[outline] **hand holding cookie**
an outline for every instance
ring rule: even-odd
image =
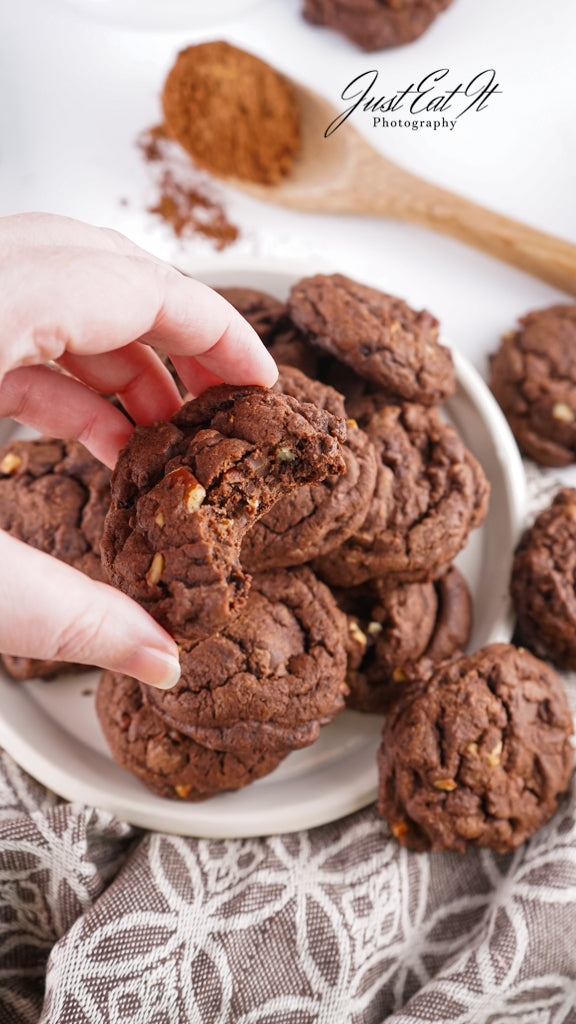
[[[184,275],[114,231],[93,227],[70,219],[41,214],[0,218],[0,291],[4,298],[0,331],[0,412],[52,436],[79,439],[100,460],[112,468],[118,452],[133,431],[129,419],[102,396],[115,394],[127,414],[138,424],[169,418],[182,402],[172,377],[151,346],[168,353],[186,387],[195,395],[222,379],[230,383],[273,385],[277,375],[276,366],[257,336],[233,307],[210,288]]]
[[[204,285],[186,277],[115,232],[54,216],[34,214],[0,218],[0,287],[3,298],[0,320],[0,413],[55,437],[79,439],[100,462],[112,468],[119,450],[132,434],[133,424],[168,419],[182,402],[174,380],[151,346],[167,351],[186,387],[196,395],[216,381],[273,385],[277,368],[254,331],[228,302]],[[55,476],[59,495],[66,477],[66,501],[53,505],[53,526],[43,533],[34,522],[34,502],[29,502],[30,531],[11,522],[1,523],[13,536],[0,533],[4,573],[9,583],[0,602],[0,650],[26,657],[101,665],[161,687],[174,685],[180,673],[176,643],[141,607],[113,588],[86,576],[78,562],[85,539],[81,525],[90,493],[61,456],[50,466],[32,471],[21,455],[8,452],[1,472],[5,481],[19,483],[29,496],[46,485],[38,477]],[[120,409],[103,396],[116,394]]]

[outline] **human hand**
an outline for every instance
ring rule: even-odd
[[[111,467],[133,428],[126,416],[102,395],[115,393],[130,416],[140,424],[168,418],[181,403],[176,384],[150,345],[169,354],[183,382],[193,395],[219,380],[272,386],[277,376],[276,365],[252,329],[224,299],[203,284],[186,277],[115,232],[48,215],[34,214],[0,219],[0,416],[8,416],[51,436],[78,439],[99,459]],[[0,651],[22,656],[93,664],[125,672],[151,684],[164,687],[173,685],[179,676],[178,650],[172,638],[136,603],[109,586],[92,581],[76,570],[2,533],[0,543],[5,584],[0,599]],[[67,374],[48,366],[56,362]]]

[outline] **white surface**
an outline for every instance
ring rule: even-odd
[[[150,30],[189,30],[228,19],[239,17],[258,6],[263,0],[211,0],[208,4],[193,0],[59,0],[59,2],[67,4],[83,15],[98,22],[126,28]]]
[[[195,805],[157,798],[112,761],[95,715],[93,697],[99,673],[92,673],[50,682],[34,681],[21,685],[0,674],[0,742],[17,761],[33,775],[65,798],[99,805],[133,824],[186,835],[232,837],[295,831],[338,818],[375,800],[377,782],[376,755],[382,722],[381,718],[347,711],[322,731],[320,739],[311,747],[291,754],[271,775],[236,793],[224,794]],[[517,449],[499,409],[477,372],[458,352],[454,352],[459,390],[445,405],[448,418],[455,423],[464,441],[481,461],[492,486],[490,509],[483,528],[475,531],[457,561],[471,588],[475,608],[471,650],[490,642],[509,640],[511,629],[507,592],[511,555],[518,533],[525,504],[524,476]],[[237,285],[258,287],[284,298],[291,283],[309,268],[300,268],[300,273],[243,266],[208,270],[200,276],[215,286]]]

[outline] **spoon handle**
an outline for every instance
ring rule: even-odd
[[[402,171],[393,189],[394,199],[391,204],[389,190],[385,209],[372,211],[395,215],[401,219],[411,221],[453,237],[523,270],[572,295],[576,295],[576,245],[489,210],[475,203]],[[379,205],[377,195],[373,194],[375,205]]]

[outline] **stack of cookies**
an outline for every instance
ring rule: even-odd
[[[112,480],[111,500],[102,543],[103,562],[110,580],[139,602],[176,637],[181,649],[181,680],[172,690],[162,692],[105,672],[96,702],[102,726],[116,759],[160,795],[192,801],[241,786],[271,771],[290,751],[311,744],[344,705],[346,686],[345,619],[329,590],[308,567],[272,569],[249,577],[240,558],[243,538],[279,499],[346,471],[341,451],[345,433],[345,420],[313,405],[263,388],[220,385],[181,407],[170,422],[137,428],[120,455]]]
[[[0,526],[122,590],[141,603],[177,640],[181,653],[182,678],[172,690],[160,691],[108,671],[99,684],[96,710],[116,761],[160,796],[194,802],[242,786],[272,771],[289,752],[315,742],[321,729],[345,706],[387,715],[379,759],[379,809],[401,842],[414,849],[464,849],[468,843],[513,849],[551,816],[572,772],[571,721],[562,687],[554,672],[525,651],[501,643],[464,658],[473,615],[467,584],[452,562],[486,514],[489,489],[483,470],[438,409],[457,387],[451,355],[438,341],[438,323],[429,312],[412,310],[405,302],[337,274],[312,276],[296,283],[285,303],[255,289],[227,289],[222,293],[249,320],[280,365],[275,389],[221,385],[184,404],[171,421],[137,427],[120,456],[109,487],[107,472],[79,446],[45,440],[17,443],[0,453]],[[52,528],[45,500],[54,492],[67,512]]]
[[[194,801],[243,786],[272,771],[290,751],[309,745],[318,737],[321,726],[331,721],[344,705],[345,675],[344,623],[328,589],[305,567],[298,570],[276,570],[254,577],[244,608],[227,627],[198,642],[184,643],[181,648],[182,678],[174,688],[165,692],[141,685],[131,678],[105,671],[97,692],[97,710],[105,736],[118,763],[138,777],[152,791],[165,797]]]
[[[328,530],[321,514],[327,502],[299,492],[289,505],[284,498],[244,539],[244,563],[298,564],[309,559],[314,570],[328,585],[348,620],[347,661],[348,706],[387,714],[379,757],[379,809],[400,842],[412,849],[465,849],[467,845],[489,846],[504,852],[517,847],[550,818],[573,773],[572,720],[561,681],[553,670],[523,649],[496,643],[468,657],[462,655],[469,639],[472,608],[465,582],[451,562],[485,514],[489,490],[482,469],[439,415],[437,405],[455,391],[451,354],[438,343],[438,323],[429,313],[412,311],[405,303],[339,275],[318,275],[296,283],[285,306],[259,292],[231,289],[223,293],[249,319],[276,358],[314,376],[314,384],[292,368],[280,367],[279,390],[308,397],[318,404],[348,416],[350,446],[355,448],[356,484],[352,503],[341,479],[332,487],[332,505],[339,489],[343,497],[334,527]],[[546,625],[549,652],[553,646],[541,586],[527,614]],[[559,580],[555,580],[559,620],[576,621],[573,609]],[[521,592],[527,563],[523,544],[516,558],[513,594]],[[568,664],[566,630],[556,627],[557,664]],[[557,553],[566,532],[557,525],[558,513],[550,524]],[[557,498],[558,510],[574,509],[573,492]],[[576,539],[563,555],[570,575],[576,550]],[[370,448],[376,456],[376,479],[370,466]],[[552,585],[550,564],[546,594]],[[318,544],[308,544],[312,532]]]
[[[249,320],[280,365],[277,389],[346,419],[348,430],[342,450],[347,473],[304,488],[282,500],[247,533],[242,546],[242,564],[250,570],[309,564],[330,589],[348,619],[348,705],[358,710],[384,713],[403,691],[406,669],[424,656],[435,663],[466,649],[470,633],[473,609],[464,579],[451,563],[487,512],[489,487],[481,467],[452,428],[442,420],[438,406],[457,389],[451,352],[438,341],[439,322],[428,311],[415,311],[401,300],[337,274],[312,276],[294,284],[286,304],[257,290],[229,288],[221,293]]]
[[[438,343],[438,323],[431,314],[339,275],[317,276],[296,283],[287,304],[256,290],[231,289],[224,294],[250,321],[281,366],[275,390],[221,386],[184,405],[171,422],[138,428],[121,455],[112,481],[112,502],[101,547],[108,578],[150,611],[179,640],[183,677],[174,689],[164,694],[106,674],[97,700],[101,722],[117,759],[158,792],[191,800],[256,779],[290,751],[311,743],[345,703],[362,711],[385,711],[403,691],[408,667],[423,656],[432,664],[464,649],[470,633],[471,604],[465,581],[450,563],[485,516],[489,488],[481,468],[437,410],[440,402],[456,390],[451,353]],[[230,759],[230,770],[206,779],[206,749]],[[186,782],[175,782],[184,763]]]

